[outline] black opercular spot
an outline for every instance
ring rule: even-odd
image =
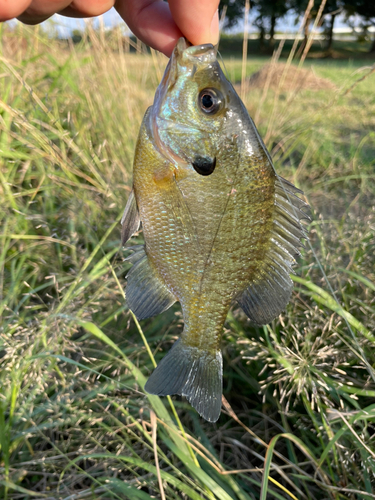
[[[192,164],[197,173],[203,176],[207,176],[213,173],[214,170],[216,166],[216,157],[213,158],[209,157],[200,156],[196,156]]]

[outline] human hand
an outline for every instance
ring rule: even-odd
[[[0,22],[15,18],[26,24],[39,24],[56,13],[70,17],[91,17],[101,15],[114,6],[134,34],[145,43],[169,56],[179,38],[183,36],[195,45],[218,42],[219,32],[218,8],[219,0],[171,0],[167,3],[161,0],[0,0]]]

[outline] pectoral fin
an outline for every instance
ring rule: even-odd
[[[138,231],[140,224],[140,219],[138,210],[135,196],[133,189],[129,196],[124,212],[123,216],[121,220],[122,227],[121,238],[122,246],[126,243],[134,233]]]
[[[259,325],[265,325],[274,319],[284,310],[290,299],[293,287],[293,282],[289,275],[293,273],[292,266],[295,262],[295,257],[300,254],[299,249],[302,245],[301,238],[308,238],[300,222],[301,219],[310,219],[304,210],[309,208],[305,202],[296,196],[296,193],[303,193],[286,180],[279,178],[275,185],[275,206],[273,226],[269,250],[264,257],[264,262],[245,290],[236,299],[239,304],[252,322]]]
[[[154,316],[168,309],[176,300],[172,293],[167,289],[150,262],[142,246],[137,246],[133,248],[136,252],[126,259],[133,263],[133,266],[127,274],[126,299],[129,307],[139,320]]]

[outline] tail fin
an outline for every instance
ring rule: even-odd
[[[173,346],[154,371],[145,385],[145,389],[148,393],[161,396],[176,394],[186,396],[190,403],[202,417],[211,422],[216,422],[220,416],[222,393],[222,358],[221,351],[213,353],[194,347],[187,346],[183,341],[179,340]]]

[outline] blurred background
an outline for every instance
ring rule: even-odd
[[[247,38],[259,42],[250,46],[256,50],[266,53],[272,51],[276,40],[304,40],[305,45],[310,35],[314,39],[313,47],[320,56],[345,57],[356,51],[375,53],[375,8],[372,2],[365,0],[328,0],[320,3],[307,0],[255,0],[246,4],[246,0],[221,0],[219,10],[223,37],[221,41],[221,50],[225,52],[237,49],[234,39],[241,39],[245,29]],[[135,40],[131,32],[115,9],[113,8],[99,18],[88,20],[74,19],[56,15],[42,24],[42,29],[52,37],[63,39],[73,38],[74,42],[78,43],[84,35],[87,22],[91,22],[96,29],[101,23],[106,31],[110,31],[116,27],[120,28],[123,36]],[[7,24],[14,26],[17,20]],[[343,42],[358,42],[353,44]]]

